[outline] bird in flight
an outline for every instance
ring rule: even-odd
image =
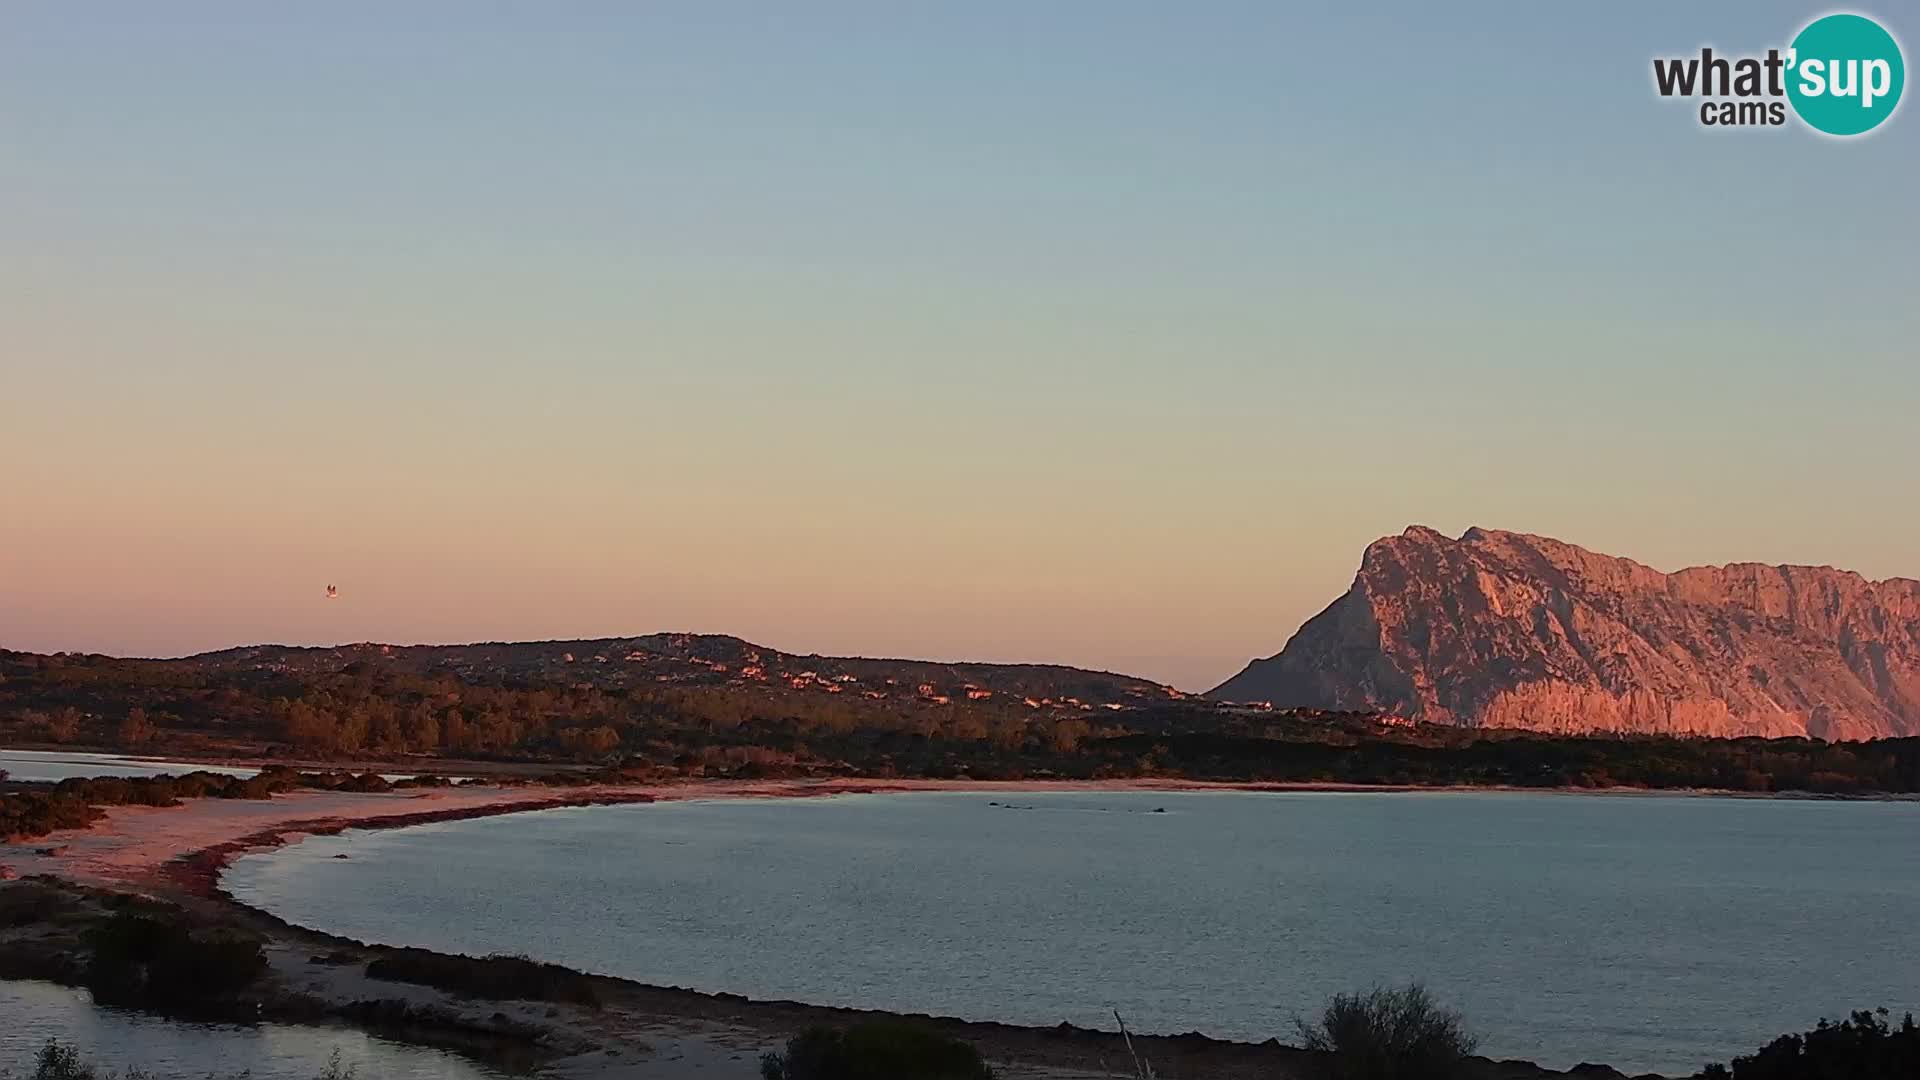
[[[339,595],[337,586],[331,584],[327,584],[325,592],[326,599],[337,599]]]

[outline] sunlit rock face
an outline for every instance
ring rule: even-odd
[[[1253,663],[1213,692],[1216,698],[1297,706],[1386,710],[1429,722],[1561,732],[1591,731],[1715,735],[1807,735],[1833,740],[1920,734],[1920,582],[1899,578],[1876,582],[1833,568],[1747,564],[1689,568],[1671,574],[1544,537],[1474,528],[1455,539],[1419,525],[1369,545],[1351,589],[1298,630],[1279,655]]]

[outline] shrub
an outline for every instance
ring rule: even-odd
[[[231,995],[252,983],[268,965],[258,941],[227,934],[194,935],[182,925],[123,910],[88,934],[90,953],[85,982],[98,1000],[108,1003],[157,1004],[172,1008],[190,1008],[203,1000]]]
[[[1813,1030],[1802,1034],[1781,1036],[1751,1056],[1736,1057],[1731,1065],[1710,1065],[1700,1074],[1708,1080],[1873,1080],[1907,1080],[1920,1075],[1920,1028],[1909,1013],[1898,1028],[1890,1026],[1886,1009],[1875,1012],[1855,1011],[1850,1018],[1833,1024],[1823,1018]]]
[[[764,1080],[992,1080],[993,1072],[973,1045],[915,1025],[896,1021],[862,1023],[844,1030],[813,1026],[790,1039],[784,1053],[768,1053],[762,1057],[761,1070]]]
[[[349,776],[343,779],[337,786],[336,790],[360,793],[383,793],[392,790],[392,784],[379,775],[371,772]]]
[[[106,814],[80,797],[56,792],[29,791],[0,797],[0,840],[12,842],[43,836],[58,830],[86,828]]]
[[[94,1080],[95,1070],[81,1058],[77,1050],[56,1040],[49,1040],[37,1054],[33,1080]]]
[[[264,772],[254,777],[229,783],[219,793],[218,797],[230,799],[269,799],[276,789],[284,790],[280,786],[283,782]]]
[[[370,962],[366,971],[371,978],[431,986],[454,993],[480,998],[564,1002],[595,1007],[600,1003],[593,977],[556,964],[544,963],[524,957],[496,955],[483,958],[443,955],[421,949],[390,949]]]
[[[1465,1075],[1467,1060],[1477,1046],[1477,1039],[1464,1031],[1460,1015],[1439,1006],[1418,983],[1396,989],[1376,987],[1364,993],[1334,995],[1317,1023],[1297,1022],[1304,1047],[1324,1055],[1323,1073],[1331,1080],[1444,1080]]]

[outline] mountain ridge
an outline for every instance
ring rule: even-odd
[[[1896,577],[1875,581],[1847,569],[1743,562],[1663,572],[1628,558],[1602,554],[1550,537],[1476,527],[1453,538],[1418,524],[1368,545],[1351,588],[1298,630],[1279,654],[1256,661],[1209,693],[1213,697],[1323,708],[1373,708],[1434,722],[1567,733],[1592,731],[1729,736],[1813,736],[1837,740],[1920,733],[1920,580]]]

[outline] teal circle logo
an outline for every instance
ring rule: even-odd
[[[1816,130],[1834,136],[1861,135],[1875,128],[1895,112],[1904,86],[1904,59],[1897,40],[1877,22],[1861,15],[1846,13],[1823,16],[1807,25],[1792,41],[1789,54],[1787,96],[1800,119]]]

